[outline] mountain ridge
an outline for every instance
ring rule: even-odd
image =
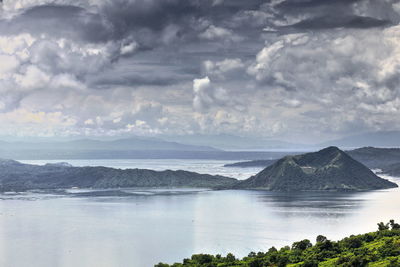
[[[8,142],[2,141],[1,146],[3,150],[50,150],[54,149],[61,150],[144,150],[142,149],[151,150],[160,150],[183,151],[219,151],[221,150],[208,146],[201,146],[182,144],[178,142],[164,141],[166,140],[151,138],[130,137],[132,138],[127,138],[112,140],[81,139],[68,141],[56,142]]]
[[[109,189],[116,188],[145,187],[175,187],[216,188],[224,186],[230,186],[236,183],[237,179],[221,176],[216,176],[180,170],[176,171],[168,170],[162,171],[158,171],[143,169],[126,169],[126,170],[104,167],[75,167],[64,164],[47,164],[43,166],[35,165],[25,164],[12,160],[0,160],[0,192],[11,191],[23,191],[37,189],[64,189],[76,187],[81,188]]]
[[[352,148],[369,147],[367,146],[376,147],[386,148],[393,147],[400,147],[400,131],[380,131],[378,132],[368,132],[355,135],[351,135],[318,144],[316,145],[317,147],[336,146],[344,148]]]

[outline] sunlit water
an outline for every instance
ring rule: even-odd
[[[245,179],[258,172],[263,168],[253,168],[225,167],[223,165],[238,162],[230,160],[196,160],[190,159],[186,160],[178,159],[124,159],[110,160],[106,159],[102,160],[96,159],[94,160],[21,160],[20,162],[29,164],[42,165],[49,163],[54,163],[65,162],[75,166],[102,166],[123,169],[135,168],[144,169],[150,169],[160,171],[169,169],[170,170],[185,170],[200,173],[206,173],[214,175],[221,175],[241,179]]]
[[[291,194],[244,190],[232,191],[217,191],[184,189],[174,190],[131,189],[126,191],[131,195],[123,197],[85,197],[78,195],[52,195],[40,193],[10,194],[0,195],[0,266],[41,266],[45,267],[70,266],[122,266],[152,266],[160,261],[169,263],[180,261],[194,253],[218,253],[225,254],[230,252],[242,257],[253,251],[263,251],[274,245],[278,247],[290,244],[294,241],[307,238],[313,241],[319,233],[335,240],[351,234],[375,231],[377,222],[386,221],[392,218],[400,220],[400,191],[396,189],[357,193],[303,193]],[[83,191],[70,189],[69,193],[78,193]],[[216,170],[208,170],[212,174]]]

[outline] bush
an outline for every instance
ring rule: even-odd
[[[356,236],[351,236],[349,237],[344,239],[343,245],[347,248],[352,249],[358,248],[362,246],[362,239],[360,237]]]
[[[318,267],[319,263],[317,260],[305,260],[304,263],[303,263],[299,266],[304,267]]]

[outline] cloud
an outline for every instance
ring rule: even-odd
[[[6,55],[2,54],[4,55],[0,55],[0,77],[4,77],[5,75],[9,74],[18,67],[19,63],[18,59],[14,56],[10,55]]]
[[[146,1],[128,0],[17,0],[4,1],[0,15],[0,122],[9,133],[100,136],[145,134],[225,133],[314,140],[316,136],[330,136],[374,129],[398,129],[400,69],[399,33],[400,7],[398,1],[350,0],[329,1],[317,0],[253,0],[243,1],[187,0]],[[17,123],[11,127],[13,118]],[[52,121],[46,127],[46,120]]]
[[[213,26],[215,25],[210,25],[205,31],[199,34],[199,37],[208,40],[230,40],[234,41],[236,40],[240,40],[240,37],[235,35],[232,31],[221,27]]]
[[[283,36],[272,42],[268,42],[264,48],[259,52],[254,63],[248,69],[248,73],[256,78],[259,83],[274,91],[278,92],[282,89],[288,93],[281,93],[283,97],[289,97],[296,100],[283,100],[284,104],[295,107],[305,107],[311,109],[303,113],[304,121],[315,121],[315,125],[335,131],[349,131],[352,123],[358,121],[357,125],[363,124],[365,128],[376,127],[372,124],[382,125],[382,121],[397,121],[397,113],[400,109],[399,103],[400,91],[398,85],[400,65],[398,44],[400,43],[400,29],[398,25],[384,30],[353,32],[355,31],[339,31],[328,34],[324,33],[312,33]],[[329,115],[332,120],[326,120]],[[319,115],[313,118],[314,113]]]
[[[215,87],[207,76],[203,78],[199,79],[193,79],[193,93],[194,91],[193,106],[194,110],[201,112],[206,112],[209,108],[218,106],[233,105],[232,99],[229,97],[228,92],[224,89],[220,87]]]
[[[139,45],[135,42],[131,42],[127,44],[124,44],[122,45],[120,50],[120,54],[124,56],[124,55],[128,55],[134,53],[138,46]]]
[[[275,24],[281,31],[298,32],[298,31],[317,30],[340,28],[358,28],[363,29],[387,26],[391,24],[397,24],[400,18],[398,13],[394,11],[394,1],[381,1],[378,5],[376,1],[362,0],[352,0],[328,1],[314,0],[294,1],[287,0],[274,3],[269,7],[276,12],[283,15],[279,18]]]
[[[381,27],[390,24],[390,21],[386,20],[382,20],[374,18],[369,17],[357,16],[342,16],[339,21],[337,17],[329,16],[325,16],[323,17],[319,17],[307,19],[294,24],[282,28],[291,28],[301,30],[317,30],[335,28],[368,28]]]
[[[228,58],[221,61],[216,61],[216,62],[209,60],[204,61],[203,64],[204,72],[208,75],[221,79],[226,79],[227,77],[231,77],[235,76],[239,78],[243,76],[239,74],[244,72],[245,66],[241,59],[237,58],[233,58],[233,59]]]
[[[33,89],[46,87],[48,83],[50,80],[50,76],[45,73],[37,67],[33,65],[31,65],[26,67],[26,69],[23,74],[15,76],[15,80],[18,87],[18,89],[27,90],[33,90]]]

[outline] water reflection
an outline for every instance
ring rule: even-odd
[[[377,222],[395,218],[400,212],[398,189],[369,192],[347,193],[275,193],[271,192],[238,190],[217,191],[185,189],[162,190],[158,189],[132,189],[128,190],[95,191],[91,190],[70,190],[64,193],[56,192],[49,194],[38,192],[2,195],[0,203],[0,266],[50,266],[151,266],[159,261],[170,262],[178,261],[195,253],[225,253],[232,252],[239,256],[245,256],[251,251],[264,251],[273,246],[281,246],[290,244],[294,241],[307,238],[313,241],[318,234],[322,234],[331,239],[338,239],[350,234],[375,230]]]
[[[310,192],[288,193],[262,192],[258,197],[258,201],[262,202],[272,208],[276,212],[284,213],[286,216],[290,216],[294,213],[306,213],[310,216],[321,216],[321,213],[329,214],[331,216],[345,216],[345,215],[353,212],[353,210],[360,209],[365,204],[366,196],[371,192],[343,193],[345,192]]]

